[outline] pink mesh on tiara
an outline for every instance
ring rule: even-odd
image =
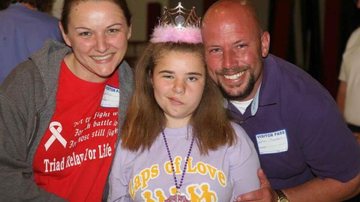
[[[186,9],[181,5],[180,1],[175,8],[168,9],[165,7],[162,15],[159,21],[159,25],[155,27],[152,36],[150,40],[151,43],[172,42],[177,42],[192,43],[196,44],[197,43],[202,43],[202,40],[200,28],[200,24],[201,18],[197,17],[194,6],[190,11]]]

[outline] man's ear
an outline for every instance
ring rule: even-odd
[[[268,53],[269,55],[270,41],[270,36],[269,32],[266,31],[262,33],[261,40],[261,49],[262,57],[267,57]]]

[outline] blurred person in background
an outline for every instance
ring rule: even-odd
[[[337,95],[337,103],[349,127],[352,131],[358,142],[360,143],[360,92],[360,28],[357,28],[351,35],[347,43],[346,48],[343,54],[343,58],[340,71],[339,78],[340,82]],[[360,1],[356,0],[355,3],[357,8],[360,9]]]
[[[14,1],[5,9],[0,11],[0,67],[0,84],[15,66],[19,63],[25,60],[34,52],[44,45],[45,41],[49,39],[54,39],[58,41],[62,41],[60,30],[58,26],[58,19],[48,14],[48,10],[51,6],[49,3],[53,1],[39,0],[17,0],[19,1]]]
[[[347,42],[345,50],[343,54],[343,58],[338,79],[340,81],[337,95],[336,100],[339,108],[344,117],[344,118],[353,134],[356,138],[358,143],[360,144],[360,79],[360,28],[353,31]],[[349,202],[360,202],[360,195],[358,194],[357,196],[347,201]],[[354,0],[357,9],[360,9],[360,0]]]

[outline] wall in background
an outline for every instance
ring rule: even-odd
[[[127,2],[130,9],[133,15],[133,30],[134,30],[132,34],[131,41],[144,41],[148,39],[147,32],[147,19],[148,13],[147,9],[149,3],[157,3],[161,4],[161,7],[167,6],[170,7],[176,6],[179,0],[128,0]],[[260,19],[264,27],[268,26],[269,0],[254,0],[254,4],[258,9],[260,15]],[[203,1],[197,0],[182,0],[183,7],[190,8],[195,5],[198,15],[202,16],[204,12]],[[55,0],[53,7],[52,15],[60,19],[63,2],[65,0]]]
[[[337,77],[341,61],[341,56],[350,33],[360,24],[360,12],[355,8],[353,0],[253,0],[263,27],[269,31],[271,35],[271,53],[283,58],[299,66],[308,72],[328,89],[333,96],[336,94],[338,81]],[[159,16],[164,6],[172,7],[177,5],[179,0],[127,0],[128,4],[133,16],[133,30],[129,45],[127,56],[131,63],[135,63],[137,57],[142,51],[145,46],[153,27],[157,22],[157,16]],[[201,17],[204,12],[215,0],[181,0],[182,4],[186,7],[196,6],[197,12]],[[63,0],[55,0],[52,14],[60,19]]]

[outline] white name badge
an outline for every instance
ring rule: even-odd
[[[260,154],[270,154],[283,152],[288,151],[288,141],[286,131],[285,129],[282,130],[260,134],[256,135],[256,138]]]
[[[116,88],[106,85],[105,88],[101,103],[101,106],[104,107],[110,108],[111,107],[117,107],[119,106],[120,94],[120,90],[117,88]]]

